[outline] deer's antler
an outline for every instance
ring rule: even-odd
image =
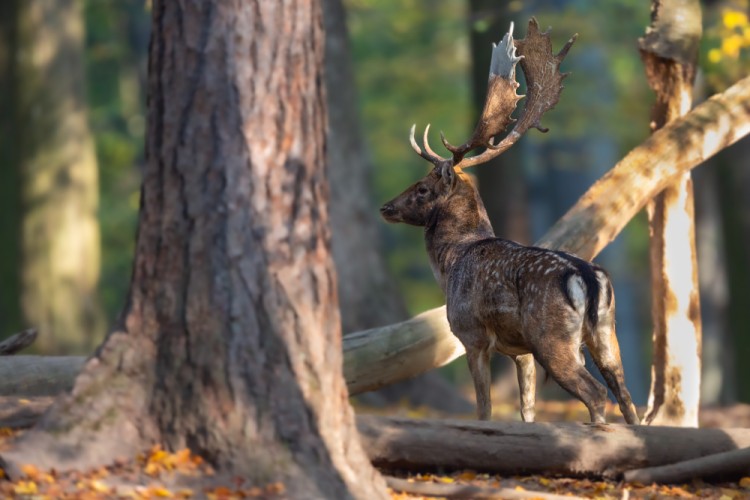
[[[465,143],[457,147],[450,144],[441,133],[443,144],[452,154],[452,158],[443,158],[433,152],[427,142],[427,128],[425,132],[424,142],[426,153],[419,148],[414,140],[414,126],[411,135],[412,145],[420,156],[434,163],[450,161],[457,167],[466,168],[486,162],[510,148],[531,127],[547,132],[540,124],[543,114],[556,105],[563,88],[562,81],[568,74],[559,73],[560,65],[577,37],[576,33],[557,54],[553,56],[549,32],[540,32],[536,19],[532,18],[529,22],[526,38],[519,40],[513,40],[513,23],[499,44],[493,46],[488,89],[483,112],[470,139]],[[519,61],[527,82],[526,102],[520,117],[513,129],[503,140],[495,145],[492,138],[504,131],[508,125],[514,121],[511,116],[518,101],[523,97],[515,93],[519,85],[515,78],[515,68]],[[485,151],[474,157],[464,158],[465,154],[479,147],[485,147]]]

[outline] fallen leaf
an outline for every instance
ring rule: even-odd
[[[739,484],[742,488],[749,489],[750,489],[750,477],[744,477],[740,479]]]
[[[439,477],[439,482],[446,483],[453,483],[454,481],[454,479],[450,477]]]
[[[33,495],[37,493],[38,489],[36,483],[32,481],[20,481],[15,485],[13,490],[15,494],[20,495]]]
[[[459,474],[456,478],[458,480],[467,481],[471,481],[477,478],[477,473],[473,471],[463,471],[463,472]]]

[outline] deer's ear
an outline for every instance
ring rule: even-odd
[[[455,187],[457,179],[457,175],[453,167],[450,163],[445,163],[447,164],[442,165],[440,170],[441,178],[447,187],[451,190]]]

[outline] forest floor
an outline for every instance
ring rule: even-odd
[[[22,470],[26,476],[14,482],[0,480],[0,498],[39,499],[111,499],[206,498],[212,500],[248,498],[286,498],[284,484],[276,483],[261,486],[246,484],[242,478],[218,477],[210,466],[187,449],[172,453],[156,447],[128,461],[122,461],[90,471],[75,471],[64,473],[37,470],[28,466]],[[549,476],[497,476],[470,470],[459,470],[442,473],[402,474],[387,471],[413,485],[438,492],[446,491],[442,498],[552,498],[556,495],[581,498],[614,499],[708,498],[724,500],[750,499],[750,476],[733,483],[711,484],[696,480],[688,484],[672,485],[645,485],[577,478]],[[725,408],[705,409],[702,413],[702,427],[750,427],[750,405],[736,405]],[[537,421],[586,421],[589,415],[579,402],[539,401],[537,405]],[[0,421],[7,421],[7,410],[13,407],[17,416],[19,406],[29,408],[19,421],[27,427],[49,402],[50,398],[11,401],[0,397]],[[414,418],[433,418],[446,416],[430,410],[399,406],[385,409],[357,408],[360,413],[406,416]],[[514,405],[504,404],[493,407],[493,417],[498,420],[518,420],[518,412]],[[393,499],[406,500],[441,498],[440,495],[411,494],[390,490]],[[24,430],[0,428],[0,453],[11,438]],[[614,406],[608,407],[608,422],[622,421]]]

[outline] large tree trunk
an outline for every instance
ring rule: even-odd
[[[181,3],[155,0],[149,71],[149,128],[138,237],[130,292],[119,326],[85,365],[70,395],[61,398],[33,431],[23,435],[3,457],[13,471],[23,463],[65,469],[98,466],[158,442],[170,449],[189,447],[223,471],[259,484],[282,480],[293,498],[385,498],[385,488],[360,447],[341,372],[341,342],[335,276],[329,250],[328,189],[324,169],[325,100],[322,87],[323,35],[320,5],[314,2]]]
[[[620,478],[624,471],[669,464],[750,446],[750,429],[688,429],[656,426],[598,425],[567,423],[486,422],[451,420],[420,420],[359,416],[356,422],[369,457],[378,468],[419,471],[436,470],[445,471],[466,469],[506,475],[523,474],[558,474],[582,477]]]
[[[88,353],[101,341],[104,331],[104,318],[97,296],[100,261],[99,225],[96,216],[98,201],[98,174],[93,142],[87,120],[84,84],[82,3],[76,0],[47,1],[31,0],[19,2],[13,18],[3,21],[16,24],[16,43],[12,57],[13,101],[17,111],[4,119],[15,119],[16,142],[7,146],[17,150],[11,163],[2,167],[20,172],[21,217],[20,294],[24,322],[39,329],[40,337],[37,346],[45,352],[66,353]],[[5,212],[11,217],[17,212]]]
[[[652,382],[645,422],[661,425],[697,427],[700,392],[701,324],[695,237],[694,198],[690,172],[685,172],[678,177],[648,204],[652,285],[653,346]],[[639,43],[649,82],[657,96],[652,113],[652,129],[655,130],[688,113],[691,107],[699,44],[702,32],[699,0],[653,0],[652,5],[652,19],[646,35]]]

